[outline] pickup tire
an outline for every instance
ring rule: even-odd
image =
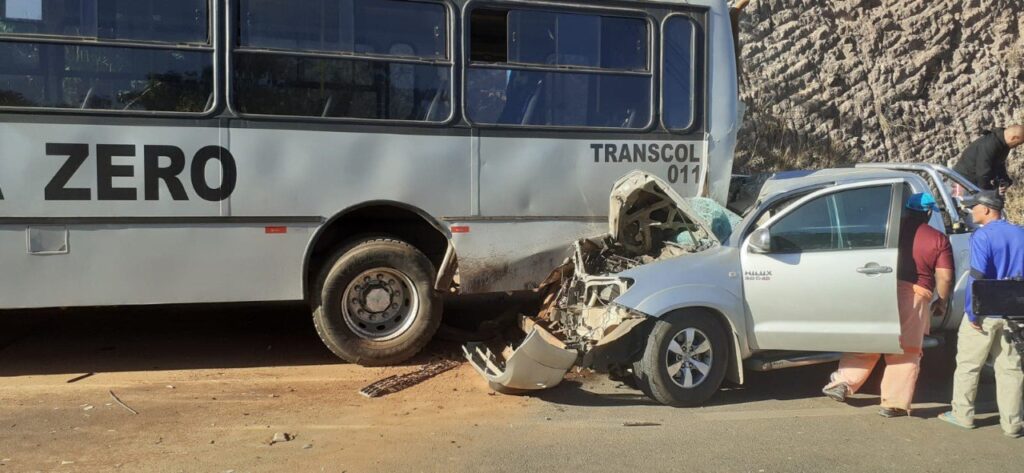
[[[648,337],[642,358],[634,365],[634,371],[638,378],[638,384],[644,393],[662,404],[679,407],[697,406],[702,404],[715,394],[724,380],[729,362],[730,350],[726,331],[713,315],[699,311],[684,311],[670,314],[655,323]]]
[[[313,302],[313,318],[316,331],[327,347],[337,356],[347,361],[365,366],[380,366],[396,364],[409,359],[423,349],[438,329],[442,314],[442,302],[432,285],[436,273],[431,262],[422,252],[405,242],[389,238],[367,237],[346,244],[329,259],[320,275]]]

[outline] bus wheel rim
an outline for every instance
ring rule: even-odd
[[[410,328],[416,317],[419,307],[419,295],[411,279],[403,273],[392,268],[381,267],[364,271],[355,277],[348,285],[342,295],[342,315],[347,326],[360,338],[373,341],[391,340],[402,335]]]

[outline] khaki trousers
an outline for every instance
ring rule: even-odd
[[[885,354],[886,365],[881,385],[881,407],[910,410],[920,369],[923,339],[930,329],[930,304],[932,297],[932,292],[922,287],[899,280],[897,287],[898,307],[901,324],[900,344],[904,354]],[[839,368],[832,376],[833,381],[825,387],[829,388],[839,383],[846,383],[851,394],[857,392],[867,380],[879,360],[884,355],[863,353],[843,354],[840,360]]]
[[[951,404],[953,414],[962,424],[973,425],[975,413],[975,403],[980,373],[982,368],[991,355],[994,360],[997,394],[997,400],[1001,426],[1007,434],[1022,432],[1022,397],[1024,397],[1024,372],[1022,372],[1020,355],[1005,337],[1005,321],[1000,319],[984,319],[981,331],[974,329],[965,314],[958,332],[957,365],[954,376],[953,393]]]

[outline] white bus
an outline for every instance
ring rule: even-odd
[[[682,195],[709,195],[725,203],[739,118],[734,44],[726,1],[271,0],[0,0],[0,309],[52,307],[305,300],[311,305],[317,330],[330,349],[345,360],[368,365],[395,363],[414,355],[432,337],[441,320],[441,295],[529,290],[563,260],[572,240],[607,232],[608,191],[616,179],[634,168],[662,175]]]

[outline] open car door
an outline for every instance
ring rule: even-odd
[[[838,185],[809,194],[778,212],[743,241],[741,257],[749,324],[753,329],[752,344],[758,349],[890,353],[900,353],[900,324],[897,303],[897,250],[905,182],[897,178]]]

